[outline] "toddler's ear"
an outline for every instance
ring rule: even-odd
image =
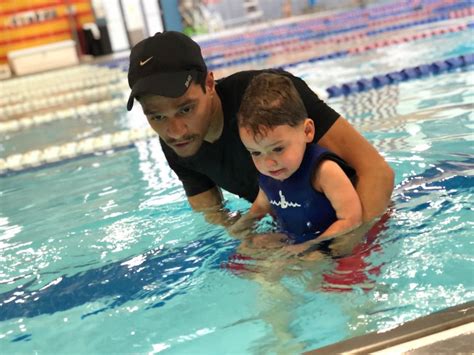
[[[306,142],[309,143],[313,141],[315,134],[315,128],[314,121],[310,118],[306,118],[304,122],[304,131],[306,139]]]

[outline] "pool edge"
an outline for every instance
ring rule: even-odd
[[[357,354],[362,353],[371,353],[412,341],[469,323],[474,321],[474,301],[470,301],[459,305],[447,308],[423,317],[407,322],[400,326],[382,333],[373,332],[368,334],[348,339],[344,341],[306,352],[305,354],[312,355],[326,354],[345,353]]]

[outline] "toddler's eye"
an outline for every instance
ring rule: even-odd
[[[275,147],[273,150],[274,152],[279,153],[283,151],[284,149],[284,147]]]
[[[260,155],[260,152],[251,152],[251,154],[250,152],[251,156],[256,157]]]

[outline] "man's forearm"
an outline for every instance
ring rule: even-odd
[[[358,174],[358,180],[356,185],[356,189],[362,204],[363,220],[365,222],[371,221],[385,212],[390,203],[392,193],[394,186],[394,172],[387,163],[383,162],[379,167],[373,168],[367,173]]]
[[[240,213],[232,212],[225,208],[220,188],[214,187],[206,191],[194,196],[188,197],[189,202],[194,211],[199,212],[203,214],[207,222],[212,224],[221,225],[227,228],[232,225],[235,221],[239,219]]]
[[[226,228],[228,228],[234,224],[240,217],[240,213],[236,212],[232,212],[225,208],[222,207],[218,208],[209,208],[198,212],[202,212],[207,222],[213,224],[224,226]]]
[[[356,131],[346,119],[340,116],[318,143],[335,153],[356,170],[358,177],[356,188],[362,204],[363,212],[363,221],[369,221],[383,213],[389,204],[394,182],[394,174],[392,170],[380,154],[360,133]]]

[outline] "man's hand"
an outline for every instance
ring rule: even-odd
[[[214,187],[209,190],[194,196],[188,197],[188,200],[193,210],[203,213],[204,216],[207,222],[212,224],[221,225],[227,228],[235,223],[240,217],[240,213],[236,212],[231,212],[225,208],[224,209],[222,194],[219,188]]]
[[[264,233],[260,234],[249,235],[244,241],[242,245],[246,248],[251,249],[272,249],[281,248],[287,245],[286,242],[288,237],[284,234],[280,233]]]
[[[325,255],[318,250],[312,248],[320,242],[318,241],[313,240],[303,243],[290,245],[286,244],[280,250],[276,252],[278,258],[287,259],[295,259],[305,261],[314,261],[323,259]]]
[[[255,226],[258,218],[250,213],[247,213],[236,220],[227,230],[231,235],[240,239],[248,235],[253,232]]]

